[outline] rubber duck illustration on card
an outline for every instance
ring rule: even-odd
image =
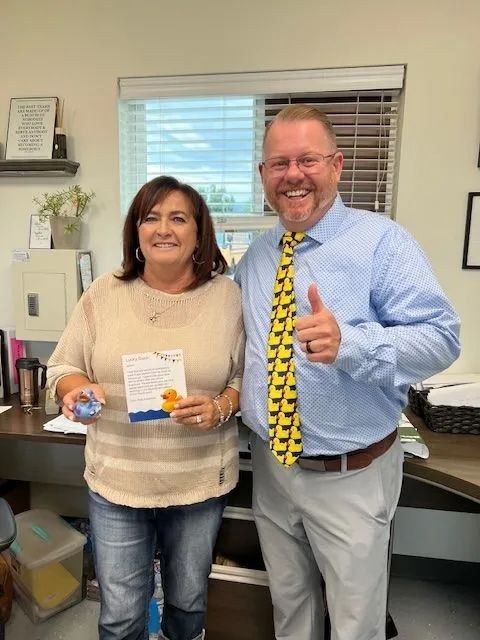
[[[178,394],[176,390],[172,388],[167,388],[161,396],[165,401],[162,405],[162,408],[165,412],[170,413],[174,410],[174,406],[178,401],[182,399],[182,396]]]

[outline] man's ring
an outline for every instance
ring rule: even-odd
[[[202,418],[200,414],[197,414],[196,417],[196,423],[199,424],[202,422]]]
[[[306,344],[306,352],[310,354],[314,353],[310,346],[310,342],[312,341],[307,341]]]

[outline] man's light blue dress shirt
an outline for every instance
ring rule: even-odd
[[[406,403],[409,384],[422,380],[448,367],[459,356],[459,319],[438,283],[423,252],[407,231],[394,222],[377,214],[345,207],[339,195],[325,216],[306,232],[306,237],[295,250],[295,296],[298,316],[311,314],[307,293],[310,283],[316,283],[322,301],[335,316],[341,331],[340,349],[334,364],[309,363],[296,341],[294,348],[299,410],[305,455],[335,455],[360,449],[382,439],[393,430]],[[267,441],[267,338],[269,331],[273,287],[281,250],[280,241],[285,229],[281,224],[254,241],[237,267],[235,279],[241,286],[247,337],[245,367],[241,397],[242,421]]]

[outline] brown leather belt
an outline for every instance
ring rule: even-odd
[[[358,450],[345,454],[346,458],[346,470],[356,470],[364,468],[370,465],[372,461],[382,455],[390,448],[397,438],[397,429],[381,440],[363,449]],[[330,456],[321,456],[303,457],[298,458],[297,463],[302,469],[324,472],[333,471],[342,471],[342,455]]]

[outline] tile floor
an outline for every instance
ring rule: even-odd
[[[390,602],[390,610],[399,632],[398,640],[480,640],[480,579],[478,588],[398,578],[392,578]],[[7,625],[6,640],[97,640],[96,620],[98,613],[98,604],[87,600],[35,627],[15,603],[11,619]]]

